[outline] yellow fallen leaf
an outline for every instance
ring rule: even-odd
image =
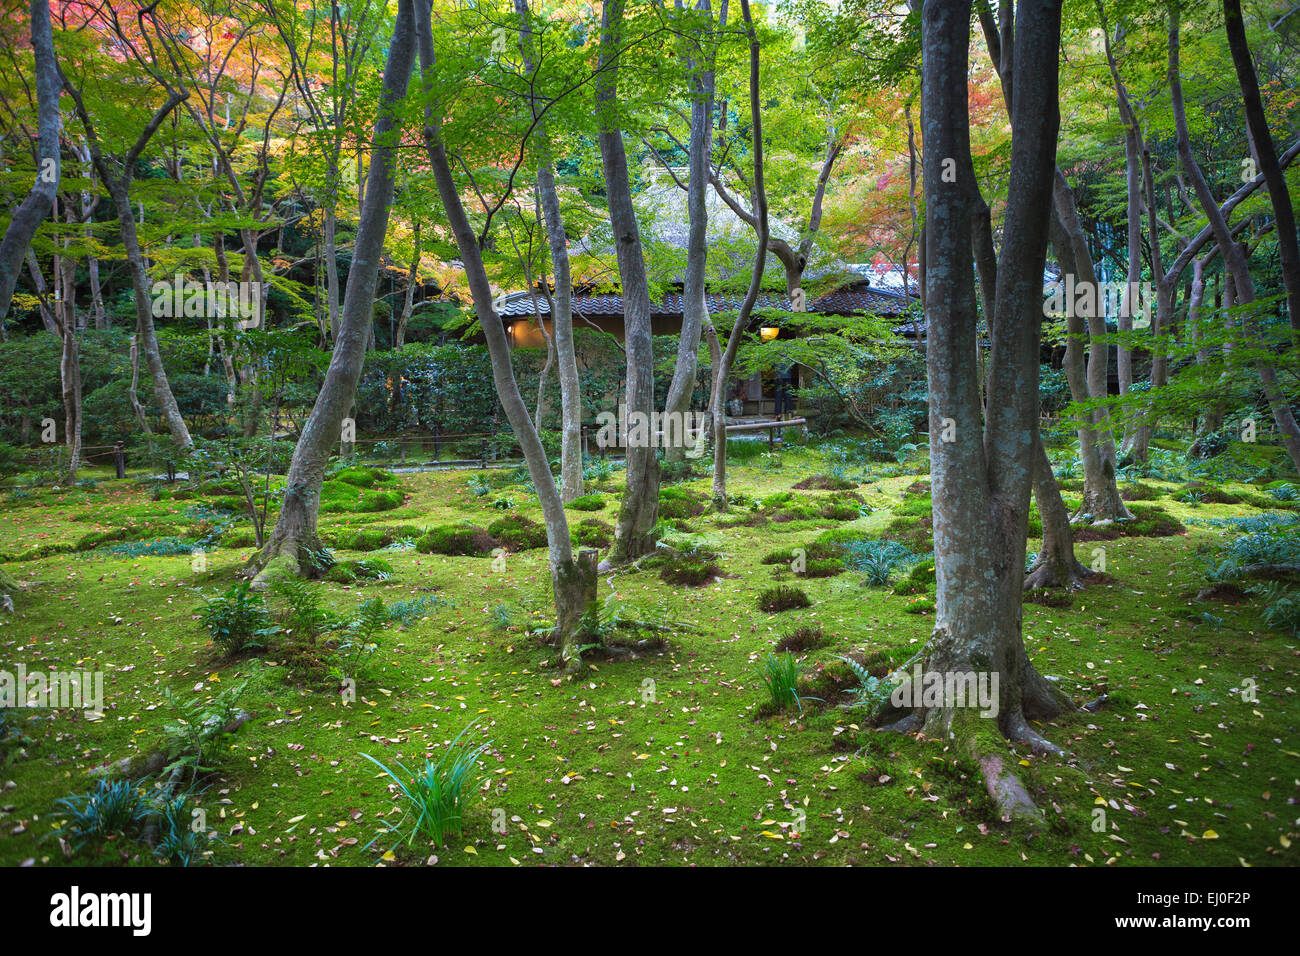
[[[472,855],[477,856],[477,850],[472,846],[466,846],[464,851],[468,854]]]
[[[396,859],[395,855],[392,850],[388,850],[382,855],[381,859],[384,861],[392,861]]]
[[[1207,829],[1202,835],[1202,839],[1218,839],[1219,835],[1212,829]]]

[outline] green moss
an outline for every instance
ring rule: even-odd
[[[415,542],[417,551],[428,554],[433,553],[447,555],[485,555],[490,553],[497,543],[489,534],[481,529],[472,527],[444,525],[431,528]]]
[[[564,506],[568,508],[581,511],[597,511],[603,509],[608,502],[607,497],[599,494],[586,494],[575,498]]]
[[[510,551],[522,551],[547,547],[547,533],[544,525],[519,514],[512,514],[494,521],[487,526],[488,533],[499,541]]]
[[[553,687],[552,649],[537,646],[523,632],[553,625],[548,557],[542,549],[508,555],[501,567],[471,557],[385,551],[395,576],[367,589],[327,581],[319,586],[324,607],[343,620],[353,620],[367,590],[413,611],[381,636],[372,679],[358,681],[358,702],[346,707],[329,680],[308,681],[294,659],[218,661],[196,621],[195,577],[187,555],[111,559],[101,551],[68,552],[86,534],[150,525],[122,540],[176,535],[195,523],[183,511],[206,498],[152,501],[150,485],[102,480],[95,496],[34,491],[20,518],[0,526],[0,551],[52,550],[5,569],[25,583],[17,614],[3,618],[11,660],[39,661],[53,638],[59,659],[112,661],[112,695],[129,719],[92,721],[59,709],[20,724],[30,758],[0,745],[12,821],[40,821],[92,766],[149,748],[172,718],[160,691],[206,697],[259,674],[241,703],[258,717],[213,753],[214,772],[200,804],[240,822],[246,832],[226,836],[230,864],[312,866],[323,846],[301,836],[316,827],[332,866],[374,866],[392,838],[367,848],[393,805],[359,751],[417,766],[477,715],[476,742],[492,740],[490,780],[466,796],[464,841],[397,851],[400,862],[421,863],[436,852],[442,865],[611,865],[972,866],[1057,865],[1286,866],[1294,820],[1278,812],[1294,762],[1284,741],[1300,716],[1300,700],[1261,680],[1261,705],[1241,701],[1244,676],[1290,673],[1295,665],[1288,639],[1260,623],[1258,603],[1192,602],[1205,580],[1196,549],[1219,550],[1237,531],[1189,522],[1185,537],[1120,537],[1106,544],[1111,581],[1076,593],[1072,607],[1023,606],[1026,649],[1035,664],[1078,704],[1109,694],[1097,713],[1066,714],[1036,728],[1069,753],[1063,760],[1014,749],[992,728],[978,728],[981,747],[1008,760],[1047,817],[1035,836],[997,820],[971,755],[940,742],[869,731],[861,712],[841,709],[856,679],[836,654],[852,655],[880,678],[922,648],[934,626],[925,593],[902,597],[841,577],[796,580],[811,604],[770,619],[755,608],[758,595],[773,582],[764,556],[799,546],[878,537],[897,517],[878,512],[841,528],[825,518],[724,527],[710,516],[696,519],[711,546],[727,553],[726,574],[704,589],[665,585],[647,564],[622,569],[600,596],[629,617],[662,623],[667,644],[591,662],[580,685]],[[804,711],[762,717],[753,662],[798,628],[821,629],[829,642],[802,650]],[[466,493],[464,472],[403,477],[421,522],[476,533],[501,514]],[[728,491],[756,502],[789,490],[790,476],[827,472],[821,451],[786,449],[782,472],[732,464]],[[0,839],[0,865],[64,863],[43,825]],[[901,467],[861,493],[882,509],[916,478]],[[224,589],[240,569],[241,551],[222,548],[208,554],[210,580]],[[340,542],[375,525],[346,510],[322,529]],[[518,628],[495,633],[482,612],[501,602],[517,609]],[[529,828],[493,832],[493,810],[501,807]],[[1098,797],[1106,799],[1111,830],[1095,834],[1090,825]],[[806,799],[807,832],[792,836],[790,809]],[[1202,515],[1257,514],[1245,505],[1206,505]],[[523,515],[540,520],[532,496],[511,490]],[[333,656],[341,631],[321,636],[316,654]],[[1160,502],[1173,520],[1196,514],[1177,501]],[[924,517],[905,516],[905,530],[926,532]],[[539,728],[557,745],[541,760]],[[287,837],[287,819],[304,817]]]

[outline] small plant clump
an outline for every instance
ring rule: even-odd
[[[811,602],[806,593],[801,588],[790,586],[781,585],[764,590],[759,596],[758,603],[759,608],[769,613],[777,613],[788,610],[809,607]]]

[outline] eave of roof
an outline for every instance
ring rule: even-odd
[[[812,313],[845,315],[864,312],[882,316],[902,315],[909,307],[909,298],[897,293],[875,288],[855,291],[838,291],[826,294],[808,304],[807,311]],[[549,315],[549,303],[544,295],[515,291],[496,301],[497,310],[503,319],[533,318],[535,314]],[[573,295],[572,308],[574,313],[585,316],[623,316],[623,297],[617,294]],[[707,293],[706,304],[710,314],[740,310],[743,296]],[[680,316],[683,311],[683,295],[668,294],[651,304],[652,316]],[[761,294],[755,306],[756,311],[793,311],[790,299],[787,295]]]

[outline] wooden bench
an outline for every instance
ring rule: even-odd
[[[726,431],[729,435],[734,432],[757,431],[767,429],[769,437],[769,447],[774,449],[775,435],[776,429],[797,425],[807,425],[805,417],[785,420],[775,420],[744,423],[726,426]]]

